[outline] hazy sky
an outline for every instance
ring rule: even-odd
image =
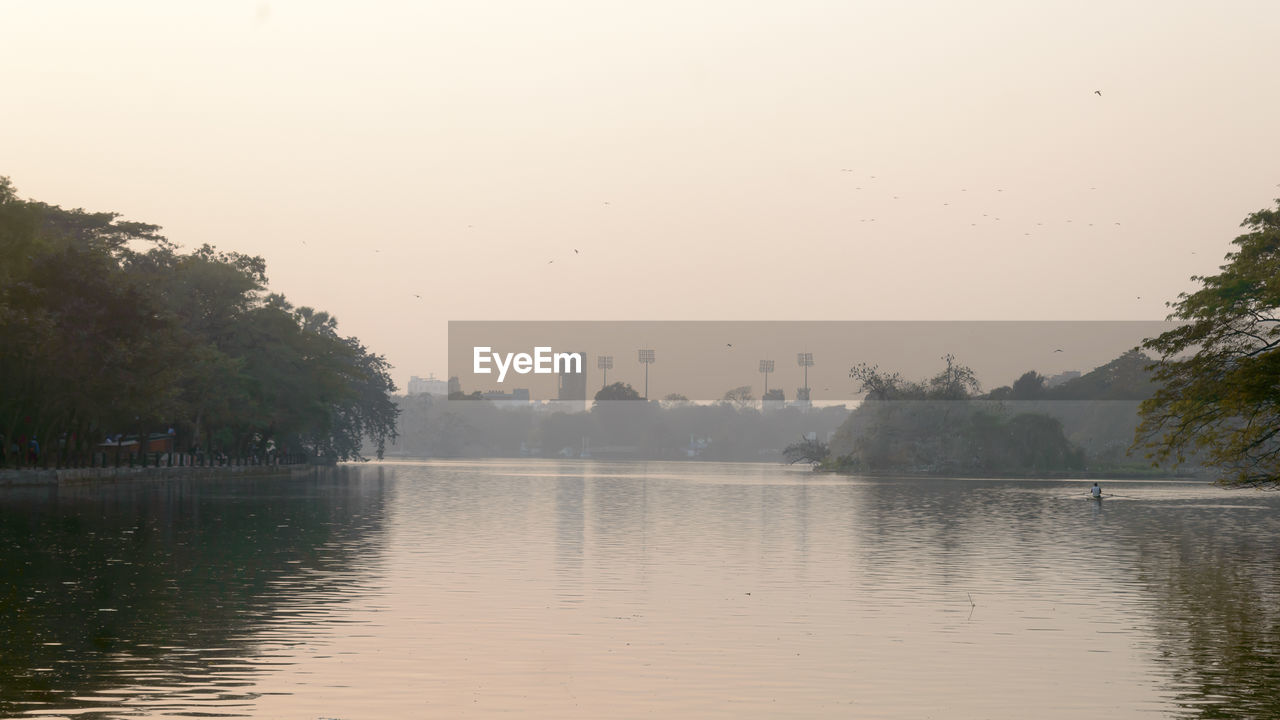
[[[205,243],[266,257],[273,289],[338,316],[342,333],[356,335],[395,364],[395,380],[445,371],[446,321],[486,319],[1157,319],[1193,274],[1213,273],[1245,215],[1280,198],[1280,42],[1280,2],[818,2],[470,0],[466,2],[43,2],[0,2],[0,168],[26,197],[156,223],[187,249]]]

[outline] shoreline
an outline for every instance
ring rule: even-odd
[[[1108,480],[1122,481],[1127,480],[1174,480],[1215,484],[1214,480],[1203,475],[1169,472],[1123,471],[1073,471],[1025,473],[1001,473],[997,472],[979,473],[948,472],[874,471],[854,471],[843,469],[831,469],[816,467],[814,472],[849,476],[883,478],[936,478],[1014,480],[1018,479],[1041,480],[1079,480],[1083,481]]]
[[[253,477],[292,476],[307,474],[323,466],[299,465],[263,465],[200,467],[130,467],[108,468],[72,468],[39,470],[25,469],[0,470],[0,489],[12,487],[63,487],[113,484],[131,482],[237,476]]]

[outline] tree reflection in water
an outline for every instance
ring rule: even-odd
[[[1082,482],[818,477],[761,464],[479,462],[343,468],[310,478],[112,486],[57,492],[11,489],[0,496],[0,716],[29,713],[94,716],[204,714],[278,717],[280,708],[334,701],[334,710],[411,716],[425,693],[458,716],[474,702],[472,683],[501,688],[511,713],[541,706],[549,718],[573,713],[546,681],[585,666],[604,668],[591,687],[593,717],[625,700],[615,689],[658,692],[635,711],[706,716],[717,687],[755,702],[756,717],[773,717],[768,682],[801,698],[796,713],[822,717],[822,704],[841,693],[874,703],[885,717],[923,717],[934,705],[953,704],[952,717],[1019,717],[1025,707],[1074,700],[1109,717],[1280,718],[1280,573],[1273,545],[1280,532],[1280,495],[1229,492],[1189,483],[1103,483],[1112,500],[1087,501]],[[902,677],[916,697],[880,697]],[[638,677],[648,663],[666,663],[681,671]],[[1042,714],[1073,718],[1073,708],[1046,706]],[[337,694],[312,693],[324,677]],[[697,692],[668,693],[672,681]],[[810,650],[801,657],[778,637]]]
[[[1280,718],[1280,569],[1275,546],[1264,547],[1250,538],[1206,523],[1190,536],[1165,532],[1165,547],[1143,547],[1143,576],[1153,597],[1155,647],[1161,662],[1167,667],[1169,692],[1182,718]]]
[[[74,710],[80,718],[119,713],[121,703],[143,703],[152,709],[207,704],[227,713],[253,699],[244,690],[263,666],[259,645],[279,636],[272,631],[287,623],[289,643],[307,642],[310,617],[323,617],[324,608],[347,602],[374,581],[386,510],[382,473],[353,476],[340,468],[309,477],[243,478],[54,489],[8,489],[0,495],[0,681],[0,717],[29,711]]]
[[[1071,485],[1066,492],[1041,483],[989,480],[911,479],[870,483],[860,490],[861,500],[854,509],[866,539],[866,568],[912,567],[947,578],[958,586],[980,586],[982,574],[973,570],[973,558],[999,565],[1016,556],[1019,563],[1039,564],[1099,583],[1092,595],[1101,603],[1112,607],[1135,601],[1147,621],[1132,629],[1138,645],[1149,651],[1157,666],[1156,680],[1177,718],[1280,718],[1280,560],[1275,539],[1280,536],[1280,496],[1258,490],[1237,490],[1208,502],[1195,496],[1206,487],[1196,484],[1134,484],[1129,496],[1099,504],[1078,502],[1084,495]],[[903,542],[903,525],[929,540],[924,546]]]

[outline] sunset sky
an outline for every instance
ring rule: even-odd
[[[155,223],[186,249],[206,243],[267,258],[272,289],[337,316],[341,330],[387,356],[402,389],[410,375],[445,374],[448,320],[891,320],[898,319],[1143,320],[1164,318],[1166,301],[1195,286],[1188,276],[1214,272],[1243,218],[1280,198],[1280,2],[819,2],[472,0],[468,2],[48,2],[0,5],[0,65],[4,70],[0,167],[24,197]]]

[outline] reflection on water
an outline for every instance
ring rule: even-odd
[[[1280,717],[1279,495],[1172,482],[1104,483],[1109,500],[1089,501],[1083,483],[992,480],[855,479],[764,465],[489,461],[385,464],[318,474],[312,479],[239,480],[216,484],[140,485],[0,494],[0,715],[174,716],[195,713],[271,718],[456,716],[589,717],[973,717]]]
[[[1165,670],[1171,695],[1186,716],[1213,718],[1280,718],[1280,553],[1274,518],[1262,516],[1269,511],[1251,505],[1227,504],[1182,505],[1196,510],[1184,519],[1179,537],[1165,537],[1165,542],[1153,543],[1146,538],[1134,537],[1143,555],[1144,582],[1153,599],[1152,643]],[[1153,524],[1146,528],[1152,535],[1170,530]]]
[[[331,473],[311,479],[240,479],[210,483],[128,484],[93,488],[4,490],[0,501],[0,716],[58,708],[81,717],[116,716],[119,712],[251,715],[260,694],[255,677],[276,664],[295,662],[297,653],[316,639],[308,628],[343,612],[340,607],[368,591],[385,510],[380,476]]]

